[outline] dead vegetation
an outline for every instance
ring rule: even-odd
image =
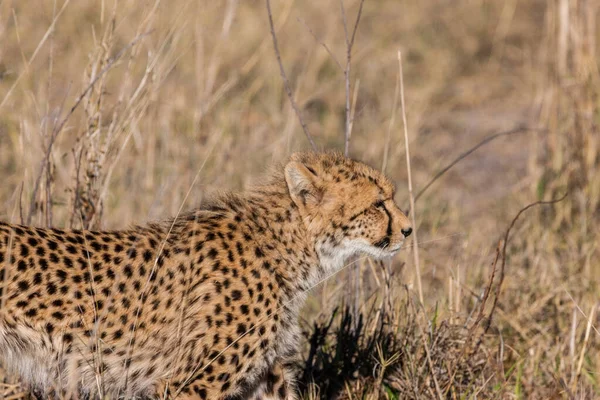
[[[600,335],[599,328],[600,258],[598,226],[600,219],[600,143],[599,2],[595,0],[421,1],[360,1],[305,3],[288,1],[271,3],[272,31],[277,37],[281,65],[274,54],[267,10],[262,2],[74,2],[63,0],[30,7],[23,2],[0,2],[0,219],[45,226],[111,228],[176,214],[182,204],[190,209],[212,190],[241,188],[269,164],[282,160],[294,149],[307,148],[306,135],[320,148],[349,149],[349,154],[383,168],[398,183],[399,203],[409,205],[405,145],[409,142],[420,255],[416,265],[408,249],[391,263],[377,264],[361,259],[355,276],[326,281],[309,299],[302,321],[307,340],[297,365],[300,385],[306,398],[343,399],[465,398],[589,399],[600,396]],[[398,88],[398,50],[402,50],[407,121],[402,122]],[[4,377],[0,397],[18,399],[28,395],[12,377]],[[512,225],[519,210],[537,201],[557,199],[568,193],[563,202],[531,208]],[[419,277],[422,281],[423,302],[419,298]],[[296,107],[304,122],[298,123]]]

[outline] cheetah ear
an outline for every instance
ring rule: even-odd
[[[318,178],[313,168],[308,167],[301,163],[296,161],[290,161],[285,167],[285,177],[290,194],[296,205],[302,209],[312,205],[315,206],[319,204],[322,198],[322,193],[317,184]]]

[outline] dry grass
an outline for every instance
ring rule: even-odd
[[[350,154],[377,166],[385,164],[387,173],[404,189],[407,181],[405,146],[397,99],[398,50],[402,51],[413,183],[416,194],[442,168],[488,135],[526,125],[537,129],[497,138],[460,161],[416,200],[423,302],[418,301],[417,276],[409,254],[403,253],[390,263],[376,264],[362,259],[356,294],[362,317],[346,310],[345,278],[328,281],[308,301],[303,318],[307,339],[299,372],[306,397],[379,398],[594,398],[600,396],[599,238],[600,206],[600,147],[599,0],[419,1],[364,1],[360,25],[354,40],[348,86],[339,60],[347,59],[347,42],[339,2],[272,2],[273,23],[291,91],[318,147],[344,149],[348,128],[346,115],[352,108]],[[57,2],[0,2],[0,219],[39,225],[115,228],[176,214],[207,155],[211,154],[184,207],[197,205],[207,192],[245,187],[273,162],[309,145],[283,88],[263,2],[114,2]],[[569,196],[559,204],[532,208],[515,224],[508,244],[504,280],[500,290],[496,248],[515,214],[528,203],[560,197],[566,191]],[[347,30],[352,30],[361,0],[344,1]],[[18,398],[26,394],[6,376],[0,396]],[[399,190],[398,203],[408,206],[408,191]],[[486,334],[486,321],[496,298],[498,303]],[[356,101],[346,101],[356,91]]]

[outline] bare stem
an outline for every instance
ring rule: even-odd
[[[120,59],[123,54],[137,43],[137,42],[150,33],[148,32],[138,36],[120,51],[99,73],[79,96],[67,114],[55,128],[52,133],[41,164],[33,189],[30,202],[30,208],[27,220],[27,225],[31,224],[31,220],[36,207],[35,203],[43,174],[47,165],[55,140],[62,131],[66,123],[78,107],[84,98],[106,72],[111,69],[116,62]]]
[[[270,0],[266,0],[266,5],[273,44],[280,71],[280,74],[283,80],[285,91],[298,118],[304,132],[314,151],[316,151],[317,147],[312,137],[294,98],[291,88],[282,63],[277,39],[274,26],[271,8],[270,4]]]
[[[340,0],[340,5],[345,36],[346,48],[346,65],[344,69],[345,91],[345,134],[344,155],[348,157],[352,126],[352,121],[350,91],[350,80],[351,66],[352,50],[361,16],[364,3],[364,0],[361,0],[358,13],[355,22],[351,36],[349,36],[347,21],[343,0]]]
[[[413,228],[413,251],[418,293],[421,304],[423,304],[423,297],[421,279],[419,254],[416,221],[415,214],[415,200],[413,195],[412,176],[411,172],[410,151],[405,104],[402,62],[402,56],[400,51],[398,51],[399,74],[400,80],[400,94],[404,132],[407,165],[408,181],[408,188],[410,200],[410,215]]]
[[[309,27],[305,20],[297,16],[297,20],[303,24],[311,35],[312,35],[316,42],[320,44],[327,52],[331,57],[340,69],[342,72],[344,69],[341,64],[327,45],[326,43],[325,43],[317,37],[313,30]]]
[[[490,135],[468,150],[464,152],[435,175],[415,196],[415,203],[420,198],[429,187],[455,165],[481,147],[490,142],[502,136],[507,136],[519,133],[538,131],[547,131],[544,129],[537,129],[522,125],[515,128]]]

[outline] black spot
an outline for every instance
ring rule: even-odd
[[[47,293],[51,295],[55,294],[57,290],[57,288],[55,284],[51,282],[48,282],[46,286]]]
[[[239,323],[236,330],[237,334],[241,335],[245,334],[247,329],[246,330],[246,325],[242,323]]]
[[[194,391],[198,396],[201,400],[205,400],[207,397],[207,393],[206,389],[202,388],[194,387]]]
[[[133,259],[137,257],[137,250],[133,247],[128,250],[127,254],[130,259]]]
[[[145,250],[143,254],[143,258],[145,262],[149,262],[152,258],[152,252],[149,250]]]
[[[231,298],[234,300],[238,300],[240,299],[242,295],[241,296],[241,291],[237,290],[233,290],[231,293]]]
[[[58,320],[63,320],[64,318],[64,314],[61,312],[57,311],[53,313],[52,312],[52,317]]]
[[[73,266],[73,262],[70,258],[65,256],[63,259],[63,261],[64,265],[68,268],[72,268]]]
[[[66,248],[67,252],[71,254],[77,254],[77,248],[73,245],[68,245]]]
[[[56,276],[61,280],[59,281],[64,282],[66,280],[67,274],[64,270],[58,269],[56,272]]]
[[[21,291],[25,291],[29,289],[29,283],[27,281],[23,280],[18,282],[18,287]]]
[[[208,257],[215,259],[217,257],[218,253],[216,249],[212,248],[208,251]]]

